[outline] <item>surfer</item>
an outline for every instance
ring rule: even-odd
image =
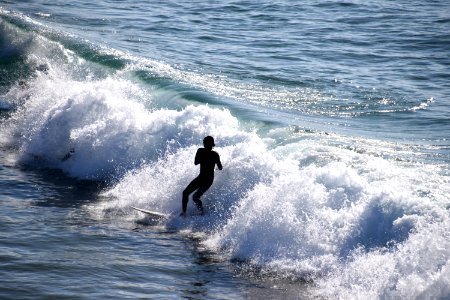
[[[206,136],[203,140],[204,148],[199,148],[196,153],[194,163],[196,165],[200,164],[200,174],[193,180],[189,184],[182,193],[182,211],[181,216],[185,217],[186,215],[187,204],[189,199],[189,195],[195,191],[193,195],[193,200],[202,216],[203,214],[203,206],[200,197],[209,189],[213,182],[215,165],[217,165],[218,169],[222,171],[222,166],[219,154],[211,149],[215,146],[214,138],[210,136]]]

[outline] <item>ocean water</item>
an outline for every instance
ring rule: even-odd
[[[450,290],[450,7],[447,1],[81,1],[0,1],[0,299],[180,299],[449,299]],[[225,169],[216,172],[215,182],[203,198],[207,216],[196,216],[193,202],[188,205],[189,218],[176,218],[181,208],[181,191],[199,172],[192,160],[205,135],[213,135]],[[131,209],[131,205],[173,214],[167,221],[156,222]]]

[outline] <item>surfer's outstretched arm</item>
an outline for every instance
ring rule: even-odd
[[[219,170],[223,170],[221,169],[223,168],[220,160],[220,156],[218,155],[217,156],[218,158],[217,162],[217,166]]]

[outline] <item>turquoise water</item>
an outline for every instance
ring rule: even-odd
[[[0,6],[0,227],[0,297],[5,299],[46,298],[131,298],[252,299],[365,298],[444,299],[450,295],[450,218],[449,214],[450,110],[450,8],[445,1],[422,2],[414,1],[203,1],[152,3],[145,1],[79,1],[51,3],[44,1],[1,1]],[[152,222],[130,208],[134,206],[175,214],[180,211],[182,190],[198,172],[192,158],[205,135],[213,135],[225,169],[217,172],[214,185],[203,198],[208,215],[182,220],[174,216],[161,223]],[[195,206],[190,202],[188,212],[195,213]]]

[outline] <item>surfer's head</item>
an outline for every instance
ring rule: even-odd
[[[211,149],[215,146],[214,139],[212,136],[206,136],[203,140],[203,144],[205,148],[209,148]]]

